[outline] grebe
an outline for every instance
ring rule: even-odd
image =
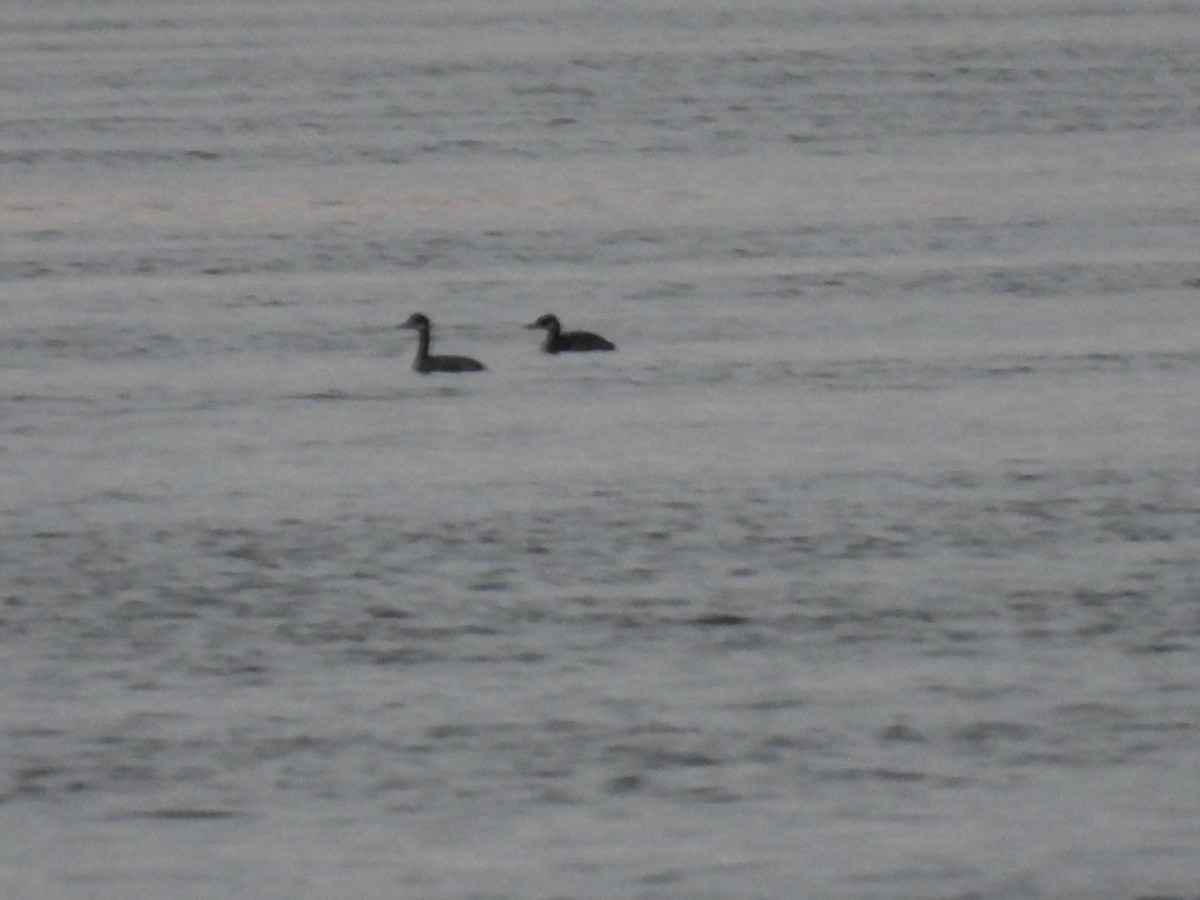
[[[554,314],[546,314],[541,316],[534,322],[524,327],[531,329],[546,329],[547,335],[542,347],[543,351],[552,354],[563,352],[610,351],[617,349],[613,343],[594,333],[583,331],[562,332],[560,320]]]
[[[414,370],[423,374],[434,372],[464,372],[485,370],[485,366],[477,360],[465,356],[429,355],[431,321],[422,313],[413,313],[407,321],[398,327],[417,330],[419,334],[419,346],[413,365]]]

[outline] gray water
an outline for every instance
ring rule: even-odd
[[[713,2],[203,3],[117,0],[108,3],[10,4],[0,15],[0,683],[0,894],[7,898],[1200,898],[1200,329],[1200,8],[1169,2],[831,2],[747,8]],[[416,338],[394,327],[418,309],[435,320],[435,349],[482,358],[487,373],[422,377],[409,368]],[[547,310],[618,343],[614,353],[550,358],[523,325]]]

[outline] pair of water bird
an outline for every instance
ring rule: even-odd
[[[485,366],[477,360],[466,356],[430,355],[430,335],[432,324],[428,317],[421,313],[413,313],[407,321],[398,327],[416,330],[419,336],[418,350],[413,366],[414,370],[423,374],[433,372],[464,372],[485,370]],[[585,331],[563,332],[558,317],[547,313],[525,327],[531,329],[544,329],[547,335],[542,345],[543,352],[554,354],[563,352],[610,351],[616,349],[615,345],[599,335]]]

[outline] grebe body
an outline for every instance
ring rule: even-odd
[[[613,343],[595,333],[584,331],[575,331],[563,332],[558,317],[552,314],[545,314],[525,327],[531,329],[545,329],[546,337],[542,345],[543,351],[552,354],[567,352],[609,351],[617,349]]]
[[[414,370],[423,374],[438,372],[461,372],[482,371],[486,368],[482,363],[470,357],[449,355],[433,355],[429,353],[431,322],[423,313],[414,313],[399,328],[417,330],[419,337],[419,345],[413,365]]]

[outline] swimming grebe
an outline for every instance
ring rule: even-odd
[[[413,313],[407,321],[398,327],[417,330],[419,334],[419,346],[413,365],[414,370],[423,374],[434,372],[464,372],[485,370],[485,366],[477,360],[465,356],[429,355],[431,322],[423,313]]]
[[[560,320],[554,314],[546,314],[541,316],[534,322],[524,327],[531,329],[546,329],[547,335],[542,347],[545,352],[552,354],[564,352],[607,351],[615,350],[616,346],[604,338],[591,332],[581,331],[562,332]]]

